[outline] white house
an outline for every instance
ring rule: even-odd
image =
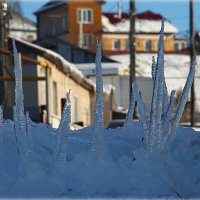
[[[15,38],[19,38],[28,41],[32,41],[36,40],[37,34],[36,35],[37,31],[36,24],[32,21],[28,19],[20,14],[12,10],[10,10],[9,25],[9,36]]]
[[[165,54],[164,58],[165,62],[165,74],[166,82],[168,90],[168,95],[174,88],[177,92],[177,90],[183,89],[190,67],[190,56],[185,54]],[[136,80],[138,83],[141,90],[142,96],[149,108],[149,106],[151,102],[152,90],[151,72],[152,60],[152,56],[158,57],[157,56],[157,54],[137,53],[136,56]],[[196,102],[195,107],[196,105],[196,111],[200,111],[200,92],[199,94],[200,86],[200,56],[197,56],[197,62],[195,78],[195,96]],[[130,58],[128,54],[123,54],[125,55],[119,55],[111,56],[112,59],[122,63],[127,66],[129,66],[130,60]],[[129,85],[129,78],[127,75],[126,83],[127,81],[127,85]],[[122,90],[122,93],[127,93],[126,91]]]

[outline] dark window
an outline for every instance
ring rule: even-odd
[[[120,50],[120,40],[113,40],[113,50]]]
[[[144,50],[147,51],[151,51],[151,40],[145,40],[144,43]]]
[[[125,41],[125,49],[128,51],[130,48],[130,43],[128,39]]]

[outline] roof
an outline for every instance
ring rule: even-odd
[[[35,43],[38,45],[44,46],[45,48],[45,44],[52,45],[52,44],[55,45],[61,44],[66,45],[66,47],[67,49],[70,45],[70,50],[68,51],[73,50],[71,51],[76,50],[80,52],[84,52],[86,56],[87,55],[92,55],[92,57],[95,57],[96,55],[97,54],[93,51],[87,49],[81,48],[75,45],[74,45],[67,41],[64,41],[58,38],[51,36],[47,36],[44,38],[39,39],[34,42]],[[102,55],[102,62],[116,62],[114,61],[107,56],[106,55]],[[74,61],[70,60],[72,63],[76,63]]]
[[[119,23],[120,21],[129,19],[130,17],[129,13],[125,13],[125,12],[122,13],[120,19],[118,13],[109,13],[105,12],[102,14],[108,18],[110,23],[113,24]],[[136,16],[137,19],[150,20],[160,20],[165,19],[162,15],[155,13],[149,10],[146,11],[141,13],[137,13]]]
[[[66,2],[69,0],[50,0],[49,2],[43,5],[40,9],[33,13],[36,15],[49,10],[56,8],[60,6],[62,6],[68,3]],[[102,4],[105,3],[105,0],[94,0],[94,2]],[[77,1],[77,3],[80,1],[84,1],[82,0],[74,0],[72,1]]]
[[[123,20],[126,20],[130,18],[129,15],[130,17],[129,13],[124,13],[124,12],[122,13],[120,18],[117,16],[119,16],[118,13],[109,13],[111,12],[107,13],[105,12],[102,14],[108,18],[110,23],[112,24],[116,24]],[[156,13],[151,12],[153,11],[148,10],[146,11],[141,13],[137,13],[136,16],[137,19],[150,20],[161,20],[165,18],[161,15]]]
[[[26,47],[26,48],[31,50],[35,52],[42,57],[43,57],[52,63],[60,70],[69,77],[73,80],[78,84],[80,84],[80,85],[88,90],[93,91],[95,91],[95,84],[90,80],[85,77],[82,72],[77,69],[74,64],[71,63],[64,59],[63,57],[56,53],[50,50],[37,45],[23,40],[14,38],[16,43],[16,45],[21,45]]]
[[[25,22],[35,27],[36,27],[36,23],[31,20],[27,18],[21,14],[17,12],[10,8],[9,10],[11,17],[11,21],[12,19],[17,17],[21,19]]]
[[[165,18],[161,15],[153,12],[149,10],[146,11],[141,13],[136,14],[136,18],[139,19],[154,20],[161,20]]]
[[[33,13],[36,15],[45,11],[50,10],[63,5],[67,3],[65,2],[68,0],[54,0],[50,1],[42,6],[40,9]]]
[[[189,54],[187,55],[182,54],[182,55],[178,54],[174,54],[172,53],[170,54],[165,54],[164,57],[164,64],[165,66],[164,71],[169,94],[174,88],[177,92],[181,87],[183,89],[190,67],[190,58]],[[158,57],[156,53],[137,53],[136,56],[136,80],[137,82],[137,78],[151,78],[152,76],[151,71],[153,70],[151,69],[152,63],[152,56]],[[198,110],[200,110],[200,93],[198,92],[200,89],[200,57],[199,55],[195,58],[197,58],[197,63],[195,77],[195,89],[196,93],[195,94],[196,102]],[[112,59],[127,65],[127,70],[130,62],[130,56],[131,55],[127,54],[125,55],[119,55],[111,56]]]
[[[169,21],[159,14],[154,13],[150,11],[146,11],[146,12],[136,14],[136,33],[159,33],[160,31],[161,23],[162,19],[165,19],[165,33],[172,33],[174,34],[179,32],[179,30]],[[103,31],[105,33],[129,33],[130,31],[130,21],[129,14],[127,13],[122,13],[122,17],[120,19],[117,13],[103,13],[102,19]]]
[[[123,20],[124,19],[129,19],[129,13],[123,13],[121,14],[121,18],[117,17],[119,16],[118,13],[103,13],[103,17],[104,15],[107,19],[108,17],[109,22],[112,24],[116,24]]]
[[[102,62],[102,75],[117,75],[126,73],[123,71],[126,70],[127,67],[121,63],[117,62],[111,63],[106,63]],[[78,69],[83,72],[84,75],[87,76],[95,76],[96,74],[95,68],[95,64],[93,63],[85,63],[81,64],[75,64],[77,68]]]

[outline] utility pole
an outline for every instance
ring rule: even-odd
[[[192,64],[193,59],[196,53],[195,52],[195,45],[194,28],[194,15],[193,4],[193,0],[190,0],[189,10],[190,14],[190,63]],[[190,118],[191,126],[195,126],[195,90],[194,88],[195,84],[193,79],[193,83],[191,89],[191,98],[190,102],[191,100],[190,113]]]
[[[7,49],[7,39],[9,26],[8,13],[8,6],[6,0],[0,0],[0,47],[4,49]],[[0,87],[1,92],[0,103],[4,105],[5,106],[9,106],[11,103],[10,92],[9,83],[5,82],[3,82],[3,83]],[[0,56],[0,75],[7,76],[9,73],[8,64],[8,60],[6,56],[2,54]]]
[[[135,28],[135,0],[130,0],[130,36],[129,34],[130,42],[130,98],[131,100],[132,86],[132,82],[135,81],[135,31],[136,33]]]

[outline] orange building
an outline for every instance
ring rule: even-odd
[[[90,49],[94,49],[96,45],[96,40],[97,36],[101,41],[102,35],[102,26],[101,22],[102,12],[101,8],[104,1],[94,0],[69,0],[61,1],[51,1],[46,4],[37,11],[36,10],[35,14],[37,18],[38,39],[41,39],[47,36],[53,36],[59,39],[69,42],[74,45],[84,48]]]
[[[162,19],[166,20],[165,21],[165,30],[164,47],[165,51],[174,51],[175,34],[179,32],[177,28],[170,22],[162,16],[160,14],[154,13],[150,11],[145,11],[147,12],[137,13],[136,15],[135,28],[136,32],[135,37],[135,42],[136,40],[135,47],[137,52],[153,52],[158,50],[158,43],[159,35],[161,24]],[[105,53],[109,53],[114,54],[117,52],[123,52],[129,51],[129,40],[130,24],[130,20],[129,13],[121,13],[119,16],[119,13],[103,13],[102,19],[103,31],[103,36],[102,34],[103,42],[103,48]]]

